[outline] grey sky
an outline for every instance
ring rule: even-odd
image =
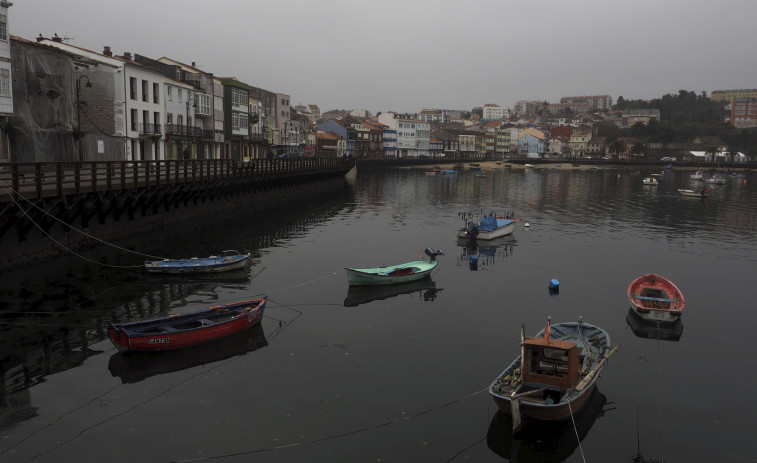
[[[698,0],[374,0],[277,0],[255,1],[243,0],[187,1],[135,0],[126,3],[98,0],[15,0],[9,11],[9,33],[31,40],[38,35],[69,37],[68,43],[100,52],[106,44],[118,55],[128,51],[154,58],[163,56],[194,63],[217,76],[233,76],[251,85],[290,95],[292,104],[317,104],[321,110],[358,108],[373,111],[417,112],[424,108],[468,109],[490,103],[511,107],[518,99],[558,101],[561,96],[607,94],[616,97],[651,99],[683,89],[696,92],[740,88],[757,88],[757,64],[754,47],[757,42],[757,0],[702,1]]]

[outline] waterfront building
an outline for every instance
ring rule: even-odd
[[[605,156],[607,143],[607,137],[593,137],[587,142],[587,146],[586,153],[594,157],[601,157]]]
[[[520,131],[518,137],[518,151],[519,155],[531,158],[537,158],[542,156],[545,152],[546,134],[540,130],[533,127],[529,127]]]
[[[289,95],[281,93],[276,93],[275,106],[275,129],[279,134],[278,139],[274,142],[277,146],[277,151],[286,152],[290,145],[289,136],[289,127],[291,111],[290,108],[290,99]]]
[[[0,3],[0,163],[2,163],[10,161],[10,154],[9,135],[7,130],[10,118],[13,114],[13,99],[11,53],[11,40],[9,32],[8,8],[14,4],[3,0]]]
[[[250,87],[234,77],[218,77],[223,87],[224,136],[226,148],[224,152],[226,158],[240,161],[244,158],[249,158],[249,147],[250,135],[249,131],[250,109],[249,105],[250,95]]]
[[[396,142],[396,157],[425,157],[429,156],[430,142],[430,124],[426,122],[418,120],[413,116],[407,114],[403,115],[388,112],[378,115],[378,121],[388,127],[392,130],[396,130],[397,137]]]
[[[322,122],[318,125],[318,130],[325,132],[333,132],[336,136],[344,141],[344,151],[340,152],[345,155],[354,157],[355,151],[356,130],[349,124],[345,123],[343,118],[336,119],[329,119]]]
[[[135,55],[135,60],[144,65],[160,71],[168,76],[192,86],[192,95],[183,103],[186,107],[186,119],[188,130],[184,131],[181,124],[177,124],[177,115],[173,116],[173,121],[166,121],[166,138],[173,142],[177,140],[182,141],[186,139],[192,147],[191,157],[199,159],[218,159],[228,157],[228,146],[225,142],[224,125],[225,120],[223,86],[220,80],[215,79],[212,73],[205,72],[196,67],[195,63],[188,64],[166,57],[151,60],[140,55]],[[167,157],[176,159],[180,153],[175,149],[178,143],[170,143],[175,147]],[[170,95],[171,100],[167,92],[166,101],[176,101],[175,95]]]
[[[361,123],[368,131],[368,140],[369,138],[368,148],[366,153],[366,157],[373,158],[379,158],[384,156],[384,148],[383,143],[386,126],[378,122],[366,120]]]
[[[477,145],[480,146],[481,142],[477,141],[477,137],[480,141],[480,137],[476,132],[468,131],[460,131],[458,135],[459,143],[459,151],[461,155],[468,157],[474,157],[477,153]]]
[[[443,128],[435,131],[431,135],[433,139],[437,140],[438,143],[441,143],[441,152],[446,156],[455,156],[459,155],[459,132],[457,129],[449,128]]]
[[[251,112],[251,117],[253,120],[257,118],[257,130],[251,134],[251,142],[255,153],[260,157],[266,157],[273,155],[276,112],[276,93],[254,86],[249,86],[249,91],[250,97],[258,101],[258,109],[259,113],[256,115]]]
[[[588,148],[588,144],[592,137],[592,130],[577,130],[570,136],[569,140],[571,152],[571,156],[576,157],[583,157],[587,155]]]

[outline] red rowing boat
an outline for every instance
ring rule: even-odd
[[[639,277],[632,281],[628,288],[628,297],[632,308],[637,315],[646,320],[665,323],[672,323],[679,320],[685,305],[684,297],[678,287],[669,280],[659,275],[653,274],[648,274]]]
[[[203,311],[182,315],[174,315],[163,318],[119,324],[109,324],[107,328],[110,340],[121,351],[162,351],[183,348],[222,338],[256,325],[261,322],[267,299],[263,298],[233,303],[221,306],[216,306]]]

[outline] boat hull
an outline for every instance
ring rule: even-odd
[[[635,279],[629,285],[627,294],[632,308],[640,317],[646,320],[663,323],[674,323],[681,317],[685,304],[684,296],[678,288],[669,280],[659,275],[653,274],[646,274]]]
[[[699,191],[687,189],[679,189],[678,192],[681,196],[687,197],[704,198],[708,196],[707,192],[704,190]]]
[[[350,286],[371,285],[387,285],[400,284],[420,280],[429,277],[432,271],[437,265],[437,261],[415,261],[388,267],[368,268],[359,269],[355,268],[346,268],[348,282]]]
[[[246,254],[245,255],[223,256],[217,257],[201,258],[154,261],[145,261],[145,269],[150,273],[171,273],[175,274],[184,273],[213,273],[224,272],[243,269],[247,266],[250,256]]]
[[[512,222],[510,222],[504,226],[495,229],[490,231],[478,230],[478,234],[474,237],[469,236],[467,228],[459,228],[457,238],[460,239],[473,239],[486,241],[495,239],[512,234],[519,219],[512,219]]]
[[[176,315],[157,319],[120,324],[109,324],[107,329],[110,340],[120,351],[163,351],[184,348],[227,337],[258,324],[261,322],[267,298],[263,298],[214,307],[204,311],[183,315]]]

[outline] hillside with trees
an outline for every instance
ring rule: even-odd
[[[615,106],[617,110],[660,109],[660,122],[652,121],[647,125],[638,124],[626,129],[615,129],[604,125],[599,134],[611,138],[621,136],[634,137],[645,143],[653,143],[690,142],[698,136],[717,136],[727,143],[730,151],[740,151],[752,157],[757,156],[757,129],[737,129],[723,122],[727,103],[711,100],[704,91],[699,94],[693,91],[680,90],[677,94],[667,94],[658,99],[646,100],[627,100],[619,96]]]

